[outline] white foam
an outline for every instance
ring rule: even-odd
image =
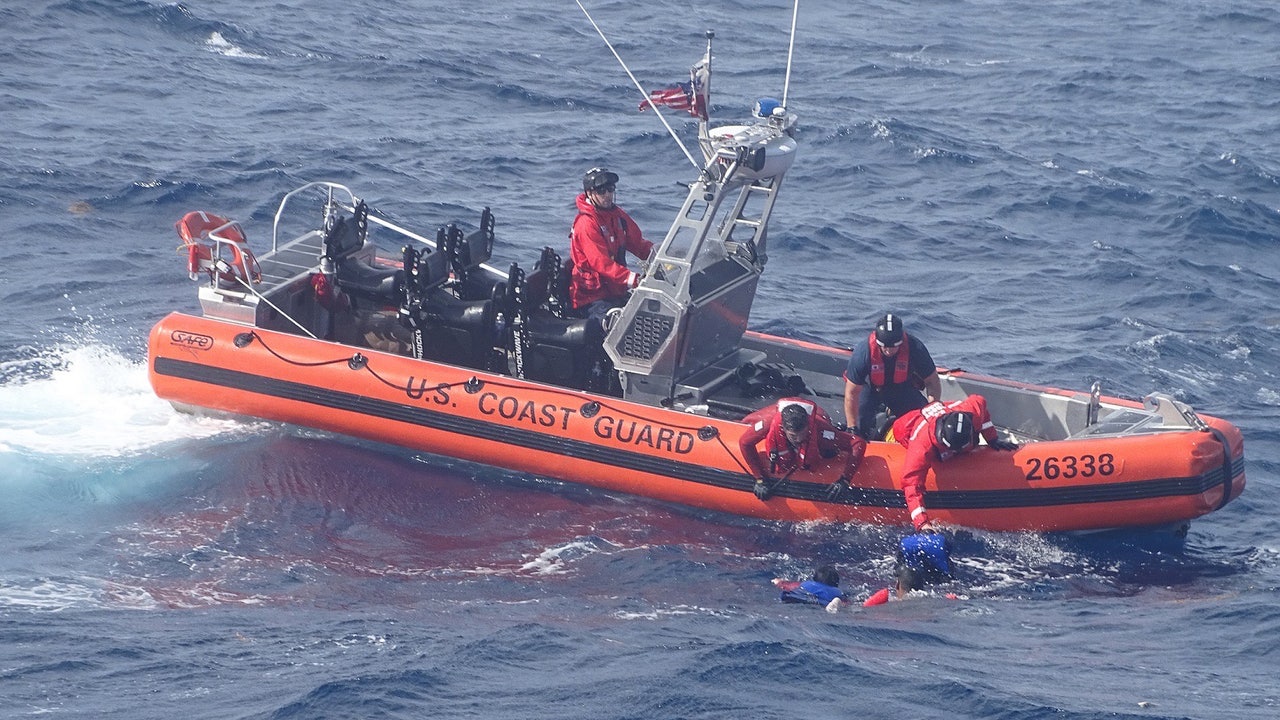
[[[716,609],[685,605],[677,605],[671,607],[657,608],[647,611],[618,611],[613,614],[618,620],[658,620],[671,617],[694,616],[728,617],[729,613]]]
[[[211,50],[225,56],[229,57],[251,59],[268,59],[264,56],[246,51],[227,40],[219,32],[213,31],[206,42],[206,46]]]
[[[1270,388],[1263,387],[1259,389],[1255,396],[1258,401],[1263,404],[1273,406],[1280,406],[1280,393]]]
[[[1000,594],[1044,580],[1046,568],[1055,567],[1056,579],[1061,580],[1079,574],[1106,570],[1058,545],[1045,536],[1033,533],[979,533],[991,551],[973,556],[953,557],[952,561],[956,566],[967,569],[960,576],[967,578],[983,577],[982,583],[971,583],[968,590],[982,594]],[[1073,572],[1066,568],[1077,568]]]
[[[567,572],[567,563],[577,559],[602,551],[600,544],[608,544],[597,538],[578,539],[562,545],[549,548],[540,553],[536,558],[522,565],[521,570],[541,575],[563,574]]]
[[[153,393],[148,382],[145,362],[132,362],[114,350],[98,346],[57,351],[56,368],[50,375],[21,383],[0,385],[0,451],[57,456],[116,457],[131,455],[179,439],[203,438],[246,428],[244,424],[233,420],[194,416],[180,413]]]
[[[101,605],[96,590],[83,584],[40,578],[32,581],[25,586],[0,582],[0,608],[53,612],[80,607],[97,607]]]

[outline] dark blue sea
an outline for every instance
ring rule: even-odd
[[[1273,2],[990,0],[802,1],[788,93],[802,144],[771,225],[771,259],[751,323],[759,330],[850,345],[887,309],[901,313],[940,363],[1036,383],[1131,397],[1162,391],[1239,425],[1246,438],[1248,486],[1241,499],[1193,523],[1182,545],[1131,533],[1102,538],[957,532],[961,601],[935,595],[836,614],[778,603],[771,577],[804,578],[819,561],[837,564],[846,590],[861,598],[889,583],[898,528],[772,523],[733,518],[276,424],[183,416],[153,395],[146,381],[145,334],[169,310],[199,311],[172,223],[198,208],[240,219],[261,250],[281,195],[308,180],[341,181],[385,215],[423,231],[494,208],[498,224],[497,262],[531,266],[544,244],[564,248],[582,171],[604,163],[622,175],[619,199],[652,238],[663,235],[694,172],[579,9],[571,0],[509,0],[497,3],[282,1],[29,0],[0,8],[0,718],[113,718],[997,718],[1277,718],[1280,709],[1280,85],[1280,10]],[[715,30],[712,116],[741,121],[759,95],[783,95],[792,6],[787,2],[589,0],[588,9],[646,89],[683,80]],[[670,113],[673,129],[691,143],[692,120]]]

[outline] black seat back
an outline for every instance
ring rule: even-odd
[[[560,256],[550,247],[544,247],[540,258],[527,278],[529,289],[529,300],[531,307],[542,309],[559,318],[576,317],[570,305],[568,290],[572,261],[562,262]]]
[[[374,251],[362,252],[368,244],[368,208],[362,200],[356,206],[352,216],[339,215],[333,218],[326,229],[323,244],[324,259],[331,262],[334,268],[338,287],[352,297],[358,299],[366,299],[381,305],[394,305],[398,303],[400,290],[404,280],[404,274],[402,270],[393,266],[372,264],[369,259],[377,256]]]
[[[460,300],[444,289],[435,289],[429,293],[427,300],[417,311],[415,320],[421,333],[421,358],[481,369],[488,369],[495,342],[495,312],[492,300]]]
[[[604,372],[601,362],[605,357],[602,351],[603,331],[599,323],[585,319],[571,318],[557,318],[543,310],[529,315],[529,330],[530,346],[525,362],[525,373],[527,378],[586,390],[593,379],[593,373]]]
[[[404,272],[398,268],[372,265],[354,257],[347,257],[337,261],[337,284],[343,291],[354,297],[370,300],[383,306],[394,306],[399,302],[401,285],[404,278]]]

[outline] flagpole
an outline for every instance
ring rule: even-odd
[[[653,110],[694,168],[698,170],[703,169],[701,167],[664,117],[655,103],[636,78],[600,28],[580,0],[575,1],[611,52]]]
[[[705,35],[707,43],[704,57],[706,77],[705,86],[703,90],[703,112],[699,117],[699,146],[707,163],[710,163],[714,156],[709,134],[710,106],[710,90],[712,54],[712,44],[715,34],[712,30],[706,30]]]
[[[702,119],[702,125],[706,126],[710,118],[710,96],[711,92],[710,87],[712,55],[712,44],[715,34],[711,29],[704,32],[707,42],[705,55],[706,65],[706,73],[707,77],[704,92],[704,111],[705,119]]]
[[[782,107],[785,109],[787,105],[788,92],[791,73],[798,12],[798,6],[799,0],[794,0],[793,11],[793,15],[791,27],[787,62],[782,101]]]

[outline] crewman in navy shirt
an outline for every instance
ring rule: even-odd
[[[901,318],[893,314],[886,314],[877,323],[866,342],[855,344],[845,374],[844,411],[848,428],[865,438],[879,440],[893,419],[939,399],[941,388],[935,364],[925,344],[905,332]],[[877,426],[877,414],[883,407],[887,410],[889,422]]]

